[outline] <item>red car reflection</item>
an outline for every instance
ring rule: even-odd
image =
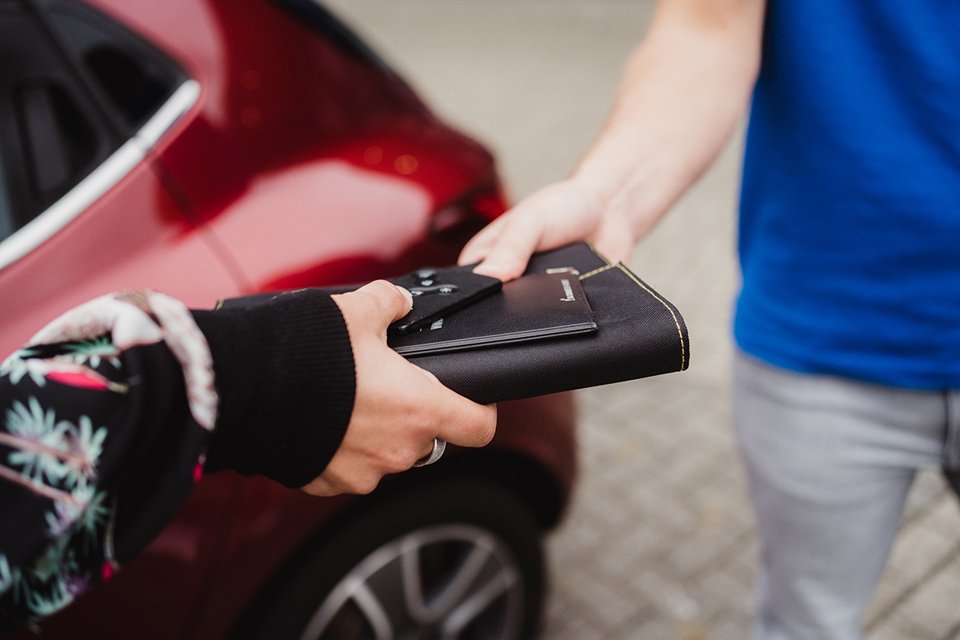
[[[148,286],[174,295],[197,307],[210,306],[219,298],[275,289],[360,281],[400,274],[426,264],[451,264],[464,240],[505,208],[492,158],[484,148],[437,120],[403,81],[329,12],[310,0],[90,0],[0,0],[0,287],[2,352],[11,352],[44,323],[69,307],[111,290]],[[49,636],[389,638],[400,637],[527,638],[535,631],[544,590],[540,536],[560,518],[574,478],[573,409],[568,395],[502,405],[497,439],[485,450],[449,456],[433,467],[393,477],[364,499],[312,499],[270,483],[226,473],[207,476],[158,540],[118,576],[41,626]]]

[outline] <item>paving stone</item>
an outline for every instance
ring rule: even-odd
[[[909,521],[930,509],[937,503],[946,496],[947,489],[944,480],[938,472],[930,471],[918,473],[904,509],[904,518]]]
[[[543,627],[541,631],[542,637],[552,640],[583,640],[589,638],[602,638],[609,633],[607,625],[595,619],[595,612],[591,610],[583,610],[581,606],[570,601],[563,589],[554,588],[548,604]]]
[[[960,529],[960,507],[956,496],[947,490],[943,496],[931,509],[927,521],[928,525],[949,536],[955,536]]]
[[[751,617],[747,615],[731,614],[710,625],[710,640],[744,640],[749,637],[752,621]]]
[[[885,623],[886,619],[890,618],[908,591],[914,584],[900,574],[896,567],[888,566],[870,601],[864,618],[867,628],[872,628]]]
[[[730,616],[739,616],[746,620],[752,620],[755,604],[755,600],[752,579],[738,579],[733,575],[718,571],[706,575],[702,582],[698,583],[698,590],[705,614],[709,619],[720,619]]]
[[[634,579],[644,568],[653,564],[658,555],[662,554],[662,534],[653,527],[637,526],[633,530],[609,539],[608,545],[604,547],[603,552],[594,557],[597,569],[604,574],[618,579],[630,589],[635,589]]]
[[[625,590],[608,576],[594,574],[591,565],[577,570],[570,570],[558,587],[566,589],[568,598],[575,610],[590,611],[589,617],[594,623],[602,627],[605,633],[611,632],[645,606],[645,601],[629,590]]]
[[[648,638],[654,639],[671,640],[679,638],[680,629],[675,623],[658,618],[650,618],[643,620],[634,621],[608,636],[608,640],[640,640]]]
[[[733,529],[724,529],[721,536],[716,533],[709,533],[688,538],[669,553],[667,561],[673,571],[686,579],[692,579],[704,575],[722,563],[724,556],[730,552],[732,548],[739,543],[740,535]]]
[[[936,637],[948,630],[960,625],[960,608],[957,603],[957,597],[960,592],[960,558],[955,558],[944,564],[938,572],[920,586],[898,610],[898,615],[902,616],[911,626],[922,630],[931,637]]]
[[[897,611],[879,627],[871,629],[867,635],[867,640],[945,640],[938,634],[931,634],[925,629],[916,625],[914,621],[906,614]]]
[[[952,536],[946,535],[939,530],[930,526],[922,519],[903,529],[895,543],[890,562],[907,580],[914,581],[919,580],[937,566],[942,564],[955,549],[958,539],[955,531]]]

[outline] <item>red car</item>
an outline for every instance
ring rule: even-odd
[[[48,320],[82,301],[116,289],[151,286],[203,308],[224,297],[277,289],[362,281],[453,262],[463,241],[505,208],[491,155],[483,147],[439,121],[401,79],[329,12],[311,0],[0,0],[0,349],[10,353]],[[40,626],[50,637],[489,638],[528,638],[535,632],[544,595],[541,535],[558,521],[569,496],[575,469],[572,401],[569,394],[501,405],[497,440],[488,448],[449,455],[436,465],[388,478],[372,496],[319,500],[263,480],[224,473],[207,476],[160,537],[118,576]]]

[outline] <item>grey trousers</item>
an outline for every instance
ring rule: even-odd
[[[760,543],[759,601],[753,636],[754,640],[861,639],[861,616],[881,574],[897,530],[904,502],[917,468],[939,468],[947,454],[956,456],[956,439],[960,431],[960,392],[921,392],[883,387],[823,376],[802,375],[765,365],[741,353],[734,363],[734,424],[748,475]]]

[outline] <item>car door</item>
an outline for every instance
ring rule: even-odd
[[[77,3],[0,0],[0,308],[0,349],[4,354],[19,346],[45,322],[82,301],[116,289],[151,287],[202,306],[237,290],[237,283],[212,251],[203,226],[188,218],[151,157],[158,142],[175,136],[197,99],[199,87],[170,61],[105,16]]]

